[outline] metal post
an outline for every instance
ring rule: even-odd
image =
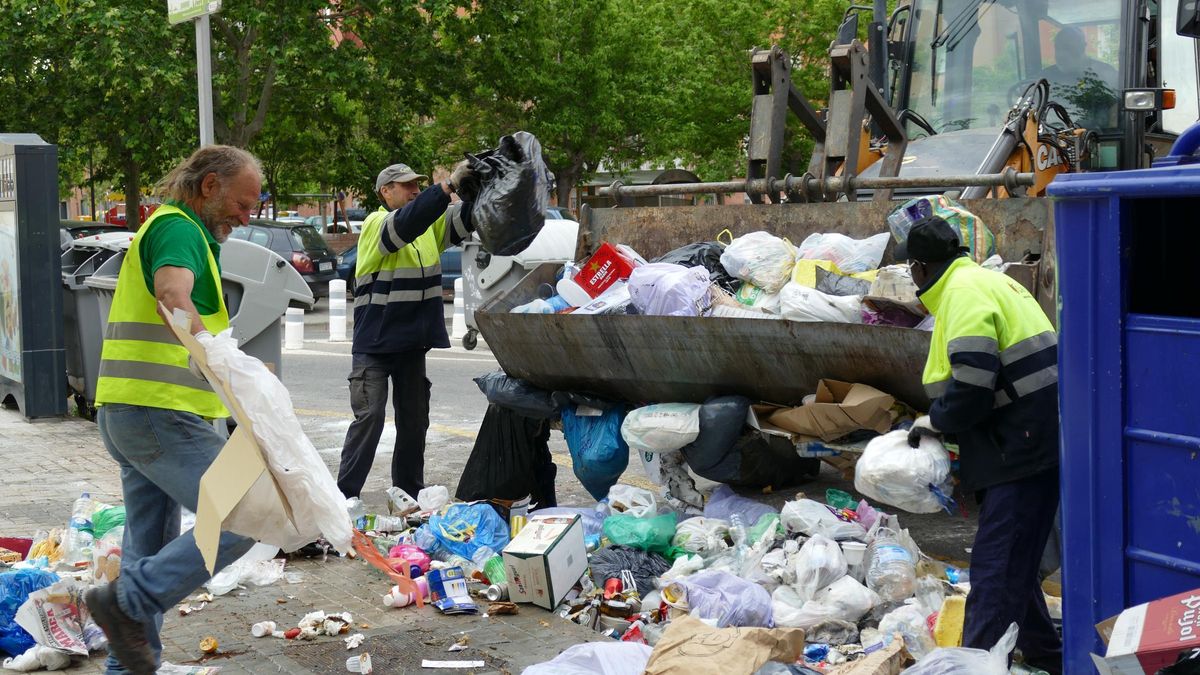
[[[214,144],[212,100],[211,55],[210,24],[209,15],[206,13],[194,19],[195,25],[199,112],[199,124],[200,146]]]

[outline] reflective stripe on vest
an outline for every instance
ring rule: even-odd
[[[188,217],[181,208],[162,204],[147,220],[132,241],[122,263],[105,333],[95,404],[122,403],[191,412],[206,418],[227,417],[229,413],[207,382],[197,379],[188,368],[188,352],[173,336],[157,312],[157,300],[146,287],[140,256],[141,239],[161,216],[178,215],[187,218],[199,228],[204,227]],[[229,327],[229,317],[220,291],[221,283],[216,260],[209,249],[208,261],[218,292],[220,307],[216,313],[199,317],[206,329],[215,335]]]

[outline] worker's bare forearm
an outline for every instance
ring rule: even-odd
[[[155,273],[154,279],[156,300],[165,307],[167,313],[162,316],[164,322],[171,324],[174,310],[181,309],[189,313],[191,317],[191,325],[189,330],[193,335],[206,330],[200,318],[199,313],[191,299],[191,294],[194,283],[194,276],[191,270],[182,267],[162,266]]]

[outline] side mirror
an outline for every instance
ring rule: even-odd
[[[1180,0],[1177,15],[1177,34],[1184,36],[1189,36],[1195,38],[1200,38],[1200,0]]]

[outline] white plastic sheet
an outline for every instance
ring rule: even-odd
[[[813,322],[862,323],[862,296],[837,296],[826,294],[790,280],[780,291],[781,312],[784,318],[792,321]]]
[[[522,675],[638,675],[643,672],[653,650],[650,646],[633,642],[608,642],[587,642],[571,646],[550,661],[530,666],[522,670]]]
[[[890,237],[889,233],[885,232],[860,240],[856,240],[840,233],[815,233],[808,236],[797,249],[797,257],[806,259],[829,260],[833,262],[846,274],[853,274],[875,269],[879,266]]]
[[[908,431],[897,430],[871,439],[855,467],[855,489],[869,498],[914,513],[933,513],[943,510],[942,501],[932,487],[948,498],[953,492],[950,458],[942,443],[933,437],[922,436],[917,449],[908,444]]]
[[[835,541],[856,540],[865,542],[866,532],[858,523],[842,521],[824,505],[809,499],[800,499],[785,503],[780,515],[780,522],[789,534],[799,533],[811,536],[819,534]]]
[[[750,233],[735,239],[722,253],[720,263],[733,276],[762,288],[769,294],[778,293],[790,278],[795,261],[795,248],[784,240],[766,232],[759,231]]]
[[[666,452],[678,450],[694,441],[699,435],[699,419],[700,405],[692,403],[660,403],[637,408],[629,412],[622,423],[621,432],[623,438],[632,449],[650,452]]]
[[[338,551],[347,552],[351,547],[351,529],[344,507],[344,500],[323,460],[304,432],[294,412],[289,391],[260,360],[241,352],[229,329],[204,342],[208,363],[215,375],[228,384],[246,415],[274,480],[287,499],[292,511],[292,518],[274,508],[265,510],[252,489],[225,522],[226,529],[290,551],[294,550],[323,536]]]
[[[651,263],[633,269],[628,280],[628,289],[632,303],[641,314],[655,316],[701,316],[707,314],[712,305],[711,284],[708,271],[702,267],[687,267],[671,263]]]

